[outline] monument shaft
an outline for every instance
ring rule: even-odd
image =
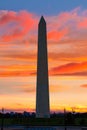
[[[49,88],[48,73],[48,64],[47,49],[47,40],[46,27],[46,23],[43,17],[41,17],[41,19],[39,23],[38,30],[38,52],[37,67],[37,90],[36,94],[37,92],[36,97],[36,117],[39,118],[48,118],[50,117],[49,102]]]

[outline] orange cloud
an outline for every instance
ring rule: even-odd
[[[35,66],[23,65],[9,65],[7,66],[0,66],[1,69],[2,67],[2,70],[0,72],[0,77],[10,77],[8,76],[13,77],[11,76],[15,77],[16,76],[21,76],[19,77],[24,76],[26,76],[33,75],[31,74],[36,72],[36,67]]]
[[[57,74],[60,75],[68,75],[68,74],[72,75],[76,74],[75,75],[79,74],[78,75],[82,73],[83,74],[84,72],[84,75],[87,74],[86,71],[87,73],[87,62],[84,62],[80,63],[71,63],[59,66],[60,67],[56,67],[52,69],[51,68],[50,74],[57,75]]]
[[[6,65],[8,64],[12,65],[10,64],[22,64],[20,65],[26,64],[28,66],[32,61],[33,65],[34,65],[36,61],[37,58],[35,57],[37,57],[36,50],[35,46],[31,46],[27,45],[29,46],[23,45],[14,45],[12,46],[7,44],[6,46],[1,46],[0,51],[0,59],[3,64],[4,64],[4,61],[7,62]]]
[[[0,72],[0,77],[18,77],[18,76],[20,77],[23,76],[21,77],[26,76],[30,76],[31,74],[31,72],[27,71],[10,71],[12,72],[8,71],[4,71],[6,72]]]
[[[6,56],[7,55],[3,56],[4,59],[4,57],[8,59],[11,59],[21,61],[34,61],[32,62],[36,61],[36,57],[35,54],[25,53],[26,54],[22,53],[20,54],[10,54]]]
[[[87,62],[84,62],[80,63],[71,63],[67,64],[52,68],[53,69],[49,70],[49,75],[77,75],[81,76],[79,75],[85,75],[83,76],[87,75]],[[4,77],[15,76],[27,76],[31,75],[33,75],[31,76],[36,75],[36,66],[31,66],[33,65],[29,66],[31,65],[9,65],[7,66],[0,66],[1,69],[2,67],[2,71],[0,73],[0,77]]]
[[[87,88],[87,84],[84,84],[80,86],[83,88]]]
[[[10,71],[20,71],[23,70],[21,71],[26,70],[36,70],[36,67],[31,65],[32,66],[28,65],[10,65],[8,66],[0,66],[2,69]]]

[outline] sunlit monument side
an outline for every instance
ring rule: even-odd
[[[37,86],[36,90],[37,88],[36,93],[36,117],[39,118],[49,118],[50,116],[49,98],[49,88],[48,73],[48,64],[47,49],[47,36],[46,27],[46,23],[43,16],[42,16],[39,23],[38,28],[38,50],[37,65]]]

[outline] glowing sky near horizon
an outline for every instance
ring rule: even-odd
[[[36,6],[33,5],[34,1],[30,2],[30,3],[26,1],[24,5],[24,0],[21,0],[21,5],[17,1],[13,2],[9,0],[10,4],[6,4],[2,1],[0,5],[0,110],[3,106],[6,110],[23,111],[35,111],[36,93],[36,80],[37,58],[37,46],[38,28],[38,24],[40,17],[40,15],[44,14],[47,24],[48,51],[49,71],[49,78],[50,100],[50,105],[51,111],[61,111],[65,108],[68,110],[72,110],[72,108],[76,111],[84,112],[85,110],[87,113],[87,10],[85,5],[86,3],[84,0],[83,4],[80,0],[76,2],[70,1],[72,2],[66,2],[65,5],[62,4],[63,0],[61,2],[57,0],[50,2],[47,0],[47,3],[44,2],[40,3],[40,0],[37,0]],[[40,7],[41,8],[37,8],[39,3]],[[56,6],[58,4],[62,6]],[[51,4],[55,5],[54,9],[54,6]],[[48,13],[47,11],[48,8]]]

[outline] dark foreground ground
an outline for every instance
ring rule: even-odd
[[[5,118],[0,118],[0,127],[4,129],[0,129],[0,130],[87,130],[87,118],[67,118],[67,119],[66,121],[64,117],[50,118],[49,119],[45,118],[36,118],[22,117],[24,118],[20,117],[9,117],[7,118],[3,117]],[[84,127],[86,127],[86,129],[81,129]],[[65,128],[66,126],[66,129]]]
[[[50,126],[52,127],[48,126],[50,127],[28,127],[30,128],[18,127],[19,128],[15,127],[14,128],[10,127],[5,128],[2,130],[65,130],[65,127],[61,126],[57,126],[56,128],[56,126],[54,127]],[[68,126],[67,125],[66,130],[82,130],[83,127],[73,126]],[[86,126],[84,130],[87,130],[87,128]]]
[[[71,126],[87,126],[87,118],[78,118],[72,119],[74,118],[68,118],[70,119],[66,120],[62,117],[58,118],[51,118],[49,119],[45,118],[39,119],[41,118],[37,119],[39,118],[27,118],[29,117],[25,118],[14,117],[10,118],[4,118],[2,119],[1,117],[0,122],[0,127],[1,125],[6,126],[12,126],[16,125],[23,126],[66,126],[64,125]]]

